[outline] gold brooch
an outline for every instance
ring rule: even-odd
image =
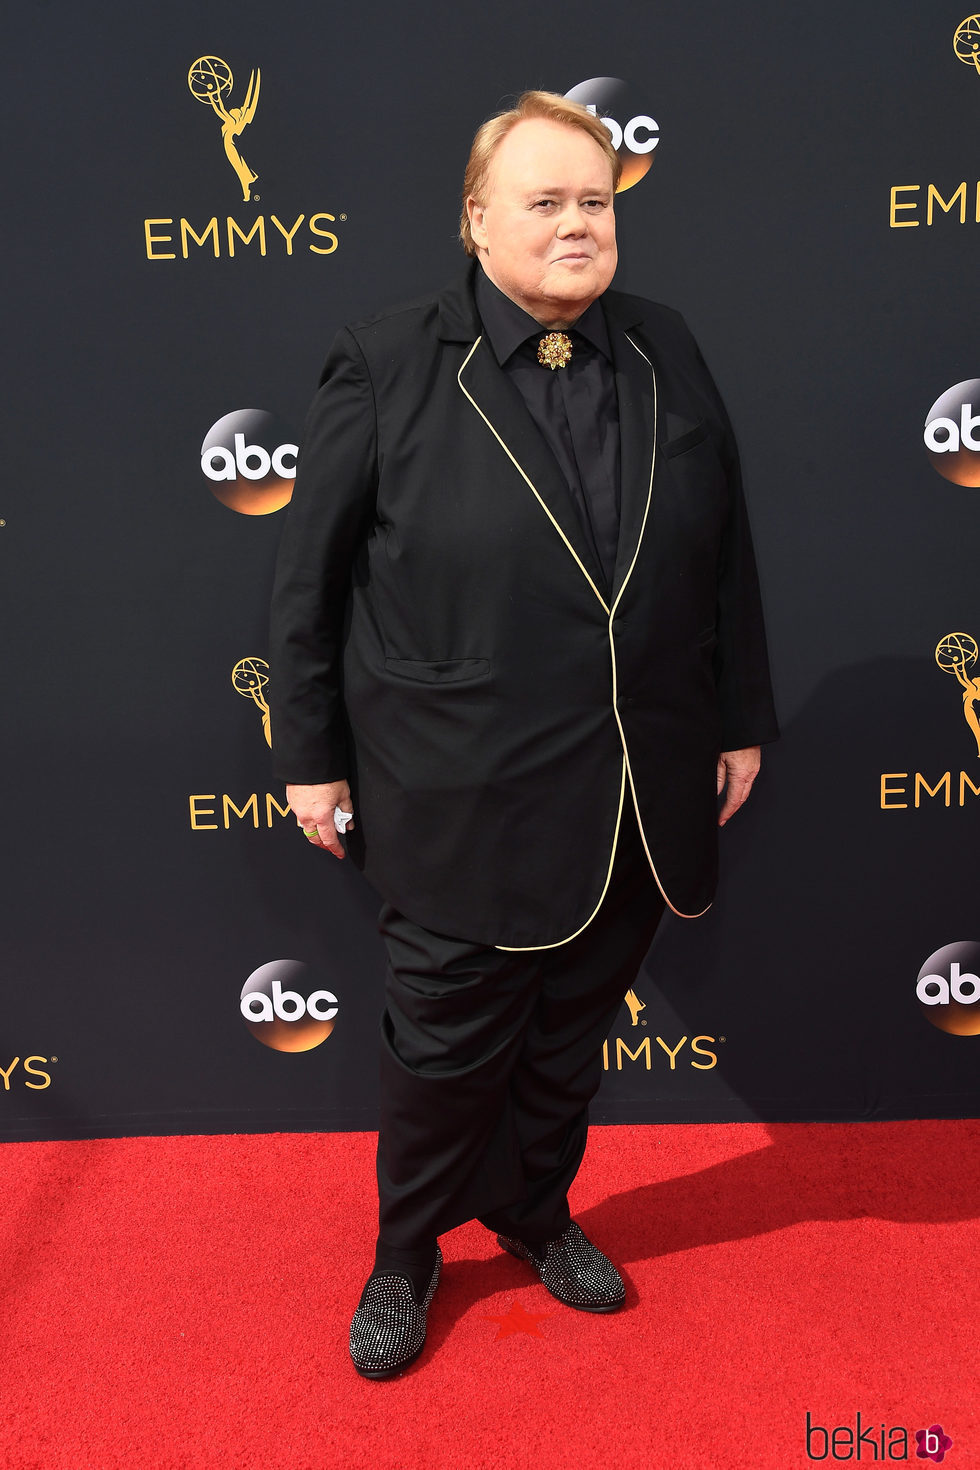
[[[548,367],[552,370],[563,368],[570,361],[572,354],[572,341],[564,332],[551,332],[540,339],[537,349],[537,359],[540,364]]]

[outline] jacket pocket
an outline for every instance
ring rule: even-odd
[[[482,658],[468,658],[452,660],[418,660],[385,658],[385,670],[418,683],[433,684],[476,682],[488,678],[490,671],[489,659]]]
[[[702,442],[707,436],[707,430],[704,422],[699,422],[686,431],[662,444],[661,452],[665,458],[672,459],[686,452]]]

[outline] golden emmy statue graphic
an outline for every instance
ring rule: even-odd
[[[965,64],[972,64],[980,73],[980,14],[968,17],[960,23],[954,35],[953,48],[958,59]]]
[[[248,657],[242,659],[234,666],[231,677],[233,686],[239,694],[252,700],[261,712],[263,732],[267,744],[271,747],[270,710],[262,691],[269,682],[269,664],[260,658]]]
[[[633,989],[626,991],[625,1002],[630,1011],[631,1017],[631,1025],[634,1027],[638,1025],[639,1016],[639,1012],[646,1008],[645,1003],[641,1000]]]
[[[980,702],[980,678],[967,676],[966,670],[976,665],[980,650],[976,641],[971,635],[961,632],[952,632],[940,640],[935,651],[936,662],[943,671],[954,674],[963,689],[964,717],[977,742],[978,752],[980,757],[980,718],[977,707]]]
[[[234,81],[230,67],[220,57],[204,56],[194,61],[189,70],[187,79],[190,92],[196,100],[210,105],[222,123],[221,132],[226,155],[242,186],[244,202],[250,202],[251,186],[258,177],[250,168],[238,151],[236,140],[255,115],[259,95],[260,71],[252,70],[243,107],[227,108],[223,99],[231,93]]]

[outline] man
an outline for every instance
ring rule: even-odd
[[[390,958],[381,1050],[380,1227],[375,1264],[352,1323],[351,1357],[365,1376],[391,1377],[419,1355],[441,1264],[438,1235],[478,1217],[569,1307],[614,1311],[625,1297],[618,1271],[569,1218],[567,1192],[585,1149],[588,1103],[601,1079],[601,1044],[647,950],[665,905],[688,917],[709,907],[716,877],[716,831],[746,798],[759,765],[759,744],[775,736],[758,591],[731,428],[709,374],[681,318],[667,308],[608,290],[617,264],[613,201],[620,165],[601,120],[555,94],[530,93],[476,134],[464,185],[463,244],[473,260],[465,280],[437,296],[340,332],[309,419],[278,569],[273,621],[273,745],[292,809],[310,844],[343,857],[336,827],[348,824],[348,849],[385,898],[379,924]]]

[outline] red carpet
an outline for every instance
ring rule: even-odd
[[[443,1238],[447,1268],[430,1316],[429,1344],[419,1362],[400,1380],[373,1384],[357,1378],[346,1356],[346,1329],[372,1255],[373,1136],[360,1133],[3,1144],[0,1462],[8,1470],[321,1470],[430,1470],[681,1466],[771,1470],[843,1462],[869,1462],[940,1463],[916,1457],[915,1431],[938,1424],[953,1441],[944,1462],[952,1470],[980,1466],[978,1395],[978,1121],[833,1125],[721,1125],[595,1129],[572,1204],[584,1228],[626,1269],[628,1304],[617,1316],[596,1317],[565,1310],[477,1225]]]

